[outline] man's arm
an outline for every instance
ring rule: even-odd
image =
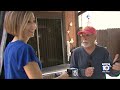
[[[109,59],[111,64],[111,68],[110,73],[106,73],[113,77],[115,77],[119,76],[120,72],[120,63],[117,62],[118,58],[119,58],[119,54],[116,54],[113,60],[111,58],[109,54],[108,60]]]
[[[79,67],[78,58],[79,60],[80,54],[79,56],[79,51],[74,51],[74,49],[70,60],[70,68],[78,68],[78,71],[79,77],[84,76],[85,76],[85,69]]]

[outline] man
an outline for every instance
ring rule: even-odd
[[[90,26],[88,26],[78,32],[78,34],[81,38],[81,47],[76,47],[78,48],[74,49],[71,57],[70,68],[77,68],[79,73],[79,78],[82,79],[106,79],[106,75],[104,74],[109,74],[111,76],[118,76],[120,73],[120,63],[116,62],[118,61],[119,54],[116,54],[114,60],[112,60],[108,51],[104,47],[96,45],[96,37],[97,33],[95,28]],[[68,77],[68,75],[66,72],[57,78],[61,79],[59,78],[64,79]]]

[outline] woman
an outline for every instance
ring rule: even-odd
[[[5,75],[5,79],[42,79],[42,74],[41,70],[42,66],[40,60],[38,60],[38,59],[33,48],[29,45],[27,43],[30,38],[34,36],[35,29],[37,28],[34,15],[31,11],[9,11],[5,13],[4,25],[6,32],[14,36],[13,40],[8,44],[5,50],[4,55],[4,65]]]

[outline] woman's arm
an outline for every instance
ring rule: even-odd
[[[53,79],[70,79],[70,78],[66,71],[65,72],[61,72],[63,73],[59,76]]]
[[[42,79],[42,73],[37,62],[33,61],[34,62],[29,62],[25,67],[24,65],[24,69],[29,79]]]

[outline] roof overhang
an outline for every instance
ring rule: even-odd
[[[79,13],[78,11],[78,16],[84,13],[85,12],[87,11],[80,11]]]

